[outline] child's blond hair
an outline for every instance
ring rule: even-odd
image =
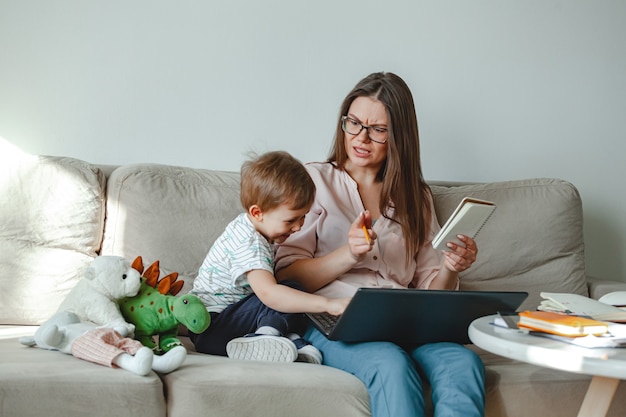
[[[246,211],[253,205],[258,205],[262,211],[269,211],[283,204],[288,204],[292,209],[297,210],[311,206],[315,197],[315,185],[302,163],[287,152],[281,151],[271,151],[243,163],[241,170],[241,185],[240,198],[242,206]]]

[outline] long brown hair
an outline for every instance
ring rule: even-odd
[[[359,82],[346,97],[342,103],[333,144],[327,162],[334,162],[338,167],[343,169],[348,158],[344,140],[344,133],[341,127],[341,116],[346,115],[353,101],[359,97],[370,97],[379,101],[385,106],[388,119],[388,147],[386,160],[378,173],[378,179],[383,183],[379,208],[383,216],[400,224],[407,249],[406,260],[411,259],[425,242],[430,232],[431,206],[430,201],[432,197],[430,189],[423,178],[421,166],[418,126],[412,94],[406,83],[398,76],[392,73],[378,72],[369,75]],[[394,209],[393,218],[388,217],[390,207]]]

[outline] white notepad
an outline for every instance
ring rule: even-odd
[[[543,299],[540,303],[537,310],[549,311],[553,311],[582,316],[587,316],[597,320],[601,320],[621,322],[626,322],[626,311],[619,308],[582,295],[569,293],[563,293],[541,292],[540,294]]]
[[[431,245],[438,250],[448,250],[446,244],[451,241],[461,245],[463,245],[456,236],[460,234],[474,239],[484,225],[491,216],[495,210],[496,206],[493,202],[474,198],[466,197],[461,202],[434,238]]]

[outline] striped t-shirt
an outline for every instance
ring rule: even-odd
[[[245,274],[252,270],[266,270],[273,273],[274,245],[269,243],[254,227],[248,218],[246,213],[242,213],[230,223],[222,234],[214,243],[200,268],[191,293],[199,297],[210,312],[220,312],[229,305],[238,302],[252,292]]]

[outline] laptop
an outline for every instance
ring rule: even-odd
[[[335,316],[325,313],[307,313],[307,317],[328,339],[347,342],[390,341],[399,344],[420,344],[434,342],[454,342],[462,344],[471,343],[468,336],[468,326],[474,319],[503,311],[510,312],[515,311],[528,296],[528,292],[506,291],[469,291],[367,288],[359,288],[341,316]]]

